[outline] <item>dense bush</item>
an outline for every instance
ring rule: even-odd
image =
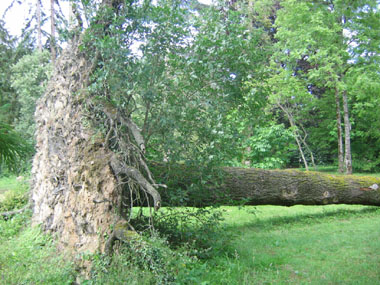
[[[9,190],[5,192],[3,196],[0,200],[0,212],[6,211],[10,211],[14,209],[18,209],[23,207],[28,201],[28,185],[24,183],[18,183],[15,189]]]
[[[93,266],[90,279],[83,282],[83,284],[173,284],[178,282],[192,266],[195,260],[182,250],[171,250],[166,240],[155,235],[148,237],[137,236],[127,243],[123,243],[113,248],[117,249],[112,257],[96,254],[87,257],[92,261]]]

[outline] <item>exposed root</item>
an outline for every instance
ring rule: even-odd
[[[161,207],[161,198],[157,188],[165,185],[156,184],[146,163],[144,155],[145,151],[145,144],[144,139],[138,126],[125,114],[120,110],[108,102],[96,102],[96,104],[90,100],[87,101],[90,108],[106,117],[106,129],[104,145],[112,150],[116,154],[111,157],[110,164],[115,175],[121,184],[128,184],[130,201],[129,205],[125,205],[132,209],[133,205],[132,196],[136,196],[136,186],[145,193],[145,202],[149,204],[149,195],[153,200],[153,206],[156,211]],[[137,198],[137,203],[142,204],[142,199]],[[129,178],[126,181],[125,177]]]
[[[159,193],[158,192],[150,182],[148,182],[146,178],[141,174],[139,170],[133,167],[129,166],[122,162],[118,160],[115,159],[111,161],[111,165],[116,175],[124,174],[134,180],[137,184],[141,186],[143,190],[153,198],[153,203],[155,210],[158,210],[161,206],[161,198]]]

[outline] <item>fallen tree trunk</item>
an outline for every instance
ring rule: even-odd
[[[189,187],[197,182],[197,178],[196,171],[182,167],[181,176],[161,175],[161,179],[165,177],[169,181],[161,180],[161,182],[168,184],[169,188],[161,192],[165,200],[170,200],[170,192],[180,188],[187,192],[187,200],[186,205],[197,206],[207,206],[217,204],[235,204],[239,201],[248,205],[263,205],[267,204],[288,206],[297,205],[356,204],[380,206],[380,178],[364,176],[346,176],[334,175],[316,172],[306,172],[295,170],[271,170],[238,168],[228,167],[223,169],[211,179],[213,183],[207,183],[203,190],[195,187]],[[195,192],[191,190],[195,188],[199,190]],[[165,172],[160,165],[161,171]]]
[[[266,204],[291,206],[299,204],[310,205],[339,204],[347,204],[380,205],[380,178],[352,176],[340,176],[314,172],[305,172],[294,170],[271,170],[232,168],[225,168],[226,176],[224,183],[224,190],[230,195],[233,200],[246,199],[248,204],[253,205],[259,205]]]

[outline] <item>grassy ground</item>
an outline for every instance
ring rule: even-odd
[[[312,171],[322,172],[325,173],[337,175],[346,175],[343,173],[339,173],[337,167],[333,166],[318,166],[314,167],[310,167],[309,170]],[[352,175],[359,176],[367,176],[380,177],[380,173],[359,172],[358,172],[354,171]],[[299,168],[299,170],[304,171],[306,170],[303,168]]]
[[[11,190],[17,189],[17,188],[19,185],[19,181],[17,181],[15,176],[10,176],[12,177],[4,177],[0,179],[0,202],[2,197],[6,191]]]
[[[301,206],[287,207],[270,206],[248,207],[241,210],[235,207],[226,208],[226,219],[225,223],[227,230],[234,233],[234,237],[229,244],[226,244],[227,250],[211,260],[206,261],[199,267],[194,269],[193,275],[204,284],[372,284],[380,284],[380,218],[380,209],[373,207],[338,205],[328,206]]]
[[[223,229],[215,238],[213,253],[209,259],[201,260],[186,265],[181,262],[169,265],[173,272],[178,272],[177,284],[355,284],[380,284],[380,208],[355,205],[330,205],[326,206],[305,206],[283,207],[276,206],[238,207],[223,207],[224,214]],[[66,258],[57,254],[51,237],[44,235],[36,228],[30,228],[30,213],[24,213],[7,221],[0,219],[0,284],[72,284],[77,274],[75,266]],[[155,275],[144,273],[146,269],[139,271],[126,256],[118,256],[111,267],[107,267],[107,263],[98,258],[97,274],[98,281],[89,281],[88,284],[153,284]],[[16,192],[22,187],[14,178],[0,179],[0,189],[9,189]],[[172,254],[161,246],[160,263],[167,260]],[[177,259],[173,259],[170,263],[175,263]],[[155,257],[158,252],[154,249]]]

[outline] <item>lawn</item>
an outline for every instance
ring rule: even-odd
[[[18,181],[17,180],[15,176],[12,176],[8,177],[4,177],[0,179],[0,196],[4,194],[5,192],[9,190],[13,190],[17,188],[19,186],[20,182]]]
[[[295,206],[291,207],[269,206],[221,207],[224,217],[221,230],[214,235],[212,253],[208,259],[199,259],[189,265],[178,264],[178,275],[177,284],[358,284],[380,284],[380,208],[356,205],[328,205],[326,206]],[[30,213],[26,212],[7,221],[0,219],[0,284],[71,284],[75,279],[76,267],[63,257],[57,254],[51,237],[44,235],[36,228],[30,228]],[[124,260],[118,261],[121,265],[117,268],[102,269],[102,280],[110,280],[111,275],[124,284],[121,280],[130,280],[128,276],[136,275],[136,269],[125,269],[124,264],[131,264]],[[18,184],[15,177],[0,179],[0,189],[17,189]],[[150,284],[154,278],[144,279],[143,270],[134,284]],[[105,284],[94,280],[88,284]]]
[[[337,205],[327,206],[299,206],[289,207],[269,206],[247,207],[239,210],[236,206],[226,208],[225,222],[226,230],[234,234],[233,239],[226,246],[227,250],[214,258],[204,262],[192,273],[205,284],[356,284],[380,284],[380,209],[373,207]]]

